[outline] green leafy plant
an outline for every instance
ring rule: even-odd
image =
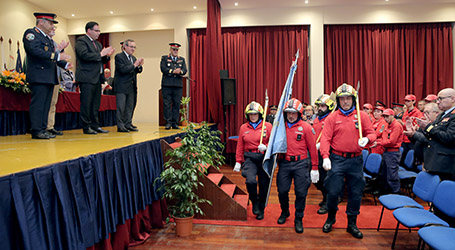
[[[159,178],[163,183],[164,192],[163,197],[170,201],[169,209],[171,216],[183,218],[193,216],[196,214],[204,214],[199,205],[203,203],[211,204],[211,201],[199,197],[195,191],[204,184],[198,180],[206,172],[205,166],[210,165],[217,168],[224,162],[224,158],[222,154],[223,145],[220,138],[221,131],[212,131],[204,121],[199,128],[193,123],[189,122],[187,127],[184,129],[186,133],[181,142],[181,146],[173,150],[168,150],[165,155],[170,158],[164,165],[164,169]],[[190,100],[189,97],[184,97],[181,102],[185,107]],[[186,120],[186,115],[182,115]]]

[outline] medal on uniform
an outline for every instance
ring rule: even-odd
[[[169,62],[167,65],[169,68],[171,66]]]
[[[48,51],[49,47],[48,49],[48,46],[45,46],[44,49],[46,51]]]
[[[302,127],[298,127],[298,131],[303,131],[303,128]]]
[[[357,118],[357,114],[356,115],[355,113],[354,118]]]

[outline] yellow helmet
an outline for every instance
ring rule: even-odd
[[[323,94],[315,101],[315,105],[318,105],[323,104],[327,106],[330,112],[331,111],[335,108],[335,102],[329,95],[325,94]]]
[[[264,112],[263,107],[258,103],[254,101],[253,101],[247,105],[245,109],[245,115],[246,119],[249,119],[248,115],[251,114],[260,114],[262,118]]]
[[[343,96],[353,96],[354,100],[357,96],[357,93],[355,89],[350,85],[346,83],[343,83],[342,85],[337,88],[336,92],[336,96],[337,98]]]

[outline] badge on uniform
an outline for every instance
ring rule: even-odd
[[[298,134],[297,137],[297,141],[300,141],[302,139],[302,135],[300,134]]]
[[[34,40],[35,36],[33,33],[29,33],[26,35],[26,39],[29,41],[30,41]]]
[[[49,47],[48,49],[48,46],[45,46],[44,49],[46,51],[48,51]]]
[[[448,117],[446,118],[445,118],[440,122],[445,122],[449,121],[450,118]]]
[[[355,121],[355,128],[358,129],[359,127],[358,123],[359,122]]]
[[[315,131],[313,127],[312,130],[313,135],[315,135]]]
[[[169,67],[172,65],[169,63],[166,65]]]
[[[382,125],[381,129],[378,131],[381,133],[384,131],[385,127],[385,125]]]
[[[298,127],[298,131],[303,131],[303,129],[300,125],[300,127]]]
[[[358,117],[356,113],[354,116],[354,118],[357,118]]]

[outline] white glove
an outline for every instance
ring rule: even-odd
[[[265,152],[267,150],[267,146],[263,144],[261,144],[258,146],[258,150],[261,152]]]
[[[369,139],[366,137],[361,137],[363,138],[359,138],[358,143],[359,146],[361,147],[365,147],[366,145],[367,143],[368,145]]]
[[[324,160],[323,158],[323,165],[322,165],[325,170],[327,171],[331,170],[331,160],[329,158],[325,158]]]
[[[238,162],[237,161],[233,170],[235,172],[239,172],[241,169],[241,163]]]
[[[312,183],[317,183],[319,180],[319,171],[317,170],[311,170],[310,175]]]
[[[317,143],[316,146],[317,150],[321,149],[320,148],[320,143]]]

